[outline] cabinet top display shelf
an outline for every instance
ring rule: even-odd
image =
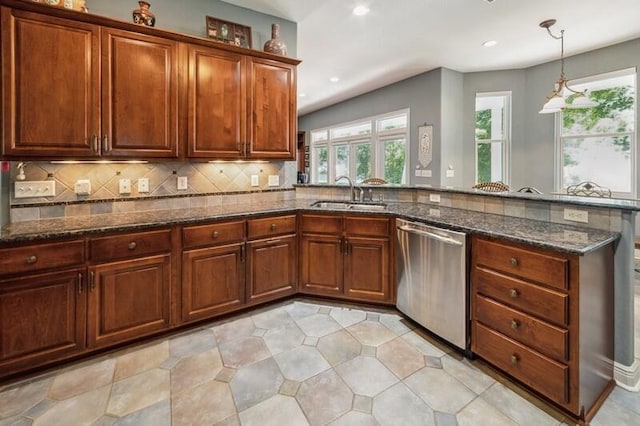
[[[302,60],[237,46],[213,41],[204,37],[199,37],[140,25],[98,15],[61,8],[55,8],[28,0],[0,0],[0,6],[4,6],[12,8],[64,18],[87,23],[149,35],[186,43],[197,44],[244,55],[248,55],[259,58],[269,59],[292,65],[298,65]]]

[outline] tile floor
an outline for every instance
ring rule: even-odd
[[[297,300],[273,306],[104,356],[0,388],[0,426],[48,425],[175,425],[403,425],[560,425],[567,421],[563,416],[492,373],[480,362],[471,362],[424,334],[393,311],[365,309],[304,300]],[[591,424],[598,425],[640,425],[640,393],[632,393],[616,388]]]

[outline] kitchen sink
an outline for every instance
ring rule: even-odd
[[[312,202],[311,207],[323,208],[323,209],[346,210],[355,210],[378,211],[383,211],[387,209],[387,205],[379,203],[357,203],[333,201],[317,201],[313,203]]]

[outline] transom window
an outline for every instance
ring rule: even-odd
[[[476,154],[476,174],[475,183],[500,181],[509,184],[508,167],[508,156],[510,140],[511,105],[511,92],[496,92],[492,93],[476,93],[475,117],[476,121],[475,132]]]
[[[566,109],[560,113],[556,122],[557,166],[556,190],[564,192],[568,186],[587,181],[593,182],[612,191],[614,196],[635,198],[635,163],[636,141],[635,124],[636,72],[634,68],[572,81],[568,84],[575,90],[582,91],[586,89],[589,97],[598,104],[594,108],[580,109]]]
[[[360,120],[354,122],[338,124],[330,127],[311,131],[311,180],[315,183],[333,183],[338,176],[347,175],[357,184],[368,178],[377,177],[385,179],[388,183],[399,184],[407,183],[409,127],[409,110],[407,109]]]

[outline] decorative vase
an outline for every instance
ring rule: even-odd
[[[280,38],[280,28],[279,24],[272,24],[272,39],[266,42],[263,50],[266,52],[278,54],[283,55],[287,54],[286,46],[284,42]]]
[[[149,11],[150,3],[143,1],[138,1],[139,5],[139,9],[135,9],[132,13],[133,15],[133,19],[134,23],[153,27],[155,24],[155,15]]]

